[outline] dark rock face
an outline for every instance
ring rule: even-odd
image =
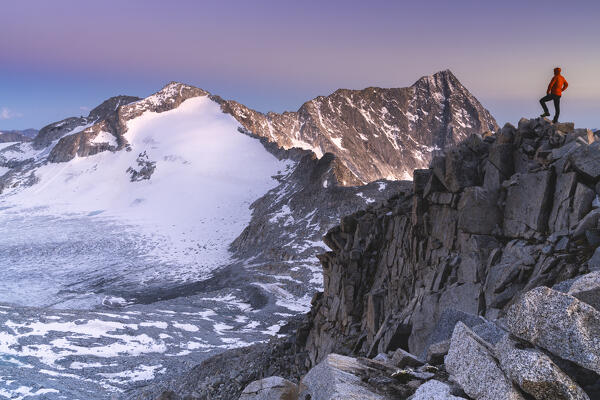
[[[141,100],[139,97],[122,95],[109,98],[98,106],[91,110],[87,118],[88,120],[92,121],[96,121],[107,118],[117,111],[120,106],[125,105]]]
[[[17,142],[27,142],[31,141],[33,137],[37,134],[37,130],[29,129],[28,130],[20,131],[13,130],[11,131],[4,131],[0,132],[0,143]]]
[[[339,181],[345,186],[385,179],[397,180],[410,178],[414,169],[427,167],[434,153],[463,140],[472,134],[498,129],[495,120],[454,76],[449,70],[422,78],[409,88],[349,90],[341,89],[326,97],[318,97],[306,103],[296,112],[262,114],[233,101],[222,102],[223,110],[231,114],[248,130],[284,148],[298,147],[314,151],[319,156],[328,152],[335,154],[340,161],[354,176]],[[462,184],[471,187],[472,172],[467,165],[457,162],[459,166],[465,165],[463,171],[453,171],[450,183],[453,189]],[[466,155],[457,155],[447,161],[453,169],[452,161]],[[473,150],[465,149],[470,158]]]
[[[73,131],[75,128],[84,126],[89,123],[86,117],[72,117],[61,121],[53,123],[42,128],[33,141],[33,145],[35,149],[41,149],[50,145],[54,141]]]
[[[109,99],[90,112],[90,117],[86,118],[84,122],[92,121],[93,125],[80,131],[61,138],[53,148],[48,157],[49,162],[68,162],[76,156],[84,157],[108,150],[115,151],[126,148],[128,143],[124,136],[127,130],[127,122],[139,116],[147,111],[154,112],[163,112],[176,108],[186,99],[199,96],[207,96],[209,92],[184,84],[171,82],[158,92],[142,100],[134,97],[124,96]],[[114,136],[116,144],[112,145],[108,143],[94,143],[93,141],[102,131]],[[39,137],[46,127],[40,133]]]
[[[532,231],[539,232],[545,232],[547,228],[549,214],[552,202],[553,188],[552,181],[554,178],[554,174],[553,170],[546,170],[533,173],[515,174],[509,183],[506,198],[507,198],[504,216],[504,235],[512,238],[527,237]]]
[[[97,107],[92,110],[87,117],[73,117],[48,125],[40,130],[33,142],[34,148],[39,149],[49,146],[54,141],[73,131],[73,129],[95,123],[108,117],[116,112],[119,106],[140,100],[140,98],[131,96],[116,96],[107,100]]]
[[[131,182],[150,179],[156,168],[156,162],[149,160],[147,153],[145,151],[139,154],[138,158],[136,160],[138,169],[132,168],[134,167],[130,167],[125,171],[131,175]]]
[[[541,285],[550,285],[586,272],[589,267],[585,261],[592,255],[594,247],[585,240],[575,243],[570,237],[597,230],[596,208],[592,210],[590,194],[596,183],[591,176],[565,160],[570,154],[562,149],[571,144],[570,138],[544,119],[520,121],[519,129],[508,126],[485,140],[470,138],[439,156],[447,162],[432,162],[431,170],[415,172],[414,193],[390,198],[387,203],[371,207],[343,219],[342,224],[328,232],[324,242],[333,250],[320,256],[323,267],[325,291],[316,297],[311,313],[312,327],[306,344],[312,366],[331,352],[372,356],[400,347],[415,354],[424,354],[432,343],[429,339],[445,310],[451,307],[461,312],[493,318],[501,316],[519,293]],[[477,173],[449,184],[449,170],[460,171],[463,167],[455,154],[471,154],[463,161]],[[523,154],[506,160],[494,153]],[[576,148],[593,148],[578,141]],[[588,172],[597,167],[590,158]],[[487,181],[489,172],[494,174],[494,182]],[[563,158],[552,157],[553,153],[563,153]],[[581,154],[592,154],[581,149]]]

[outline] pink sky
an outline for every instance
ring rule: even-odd
[[[471,1],[306,1],[302,2],[280,1],[119,1],[85,2],[70,0],[21,0],[3,3],[0,15],[0,112],[0,129],[39,127],[62,118],[83,113],[109,96],[120,94],[144,96],[157,90],[168,81],[177,80],[196,85],[227,98],[233,98],[261,111],[295,109],[311,97],[328,94],[338,88],[361,88],[369,86],[397,87],[410,85],[421,76],[448,68],[474,93],[502,124],[507,121],[516,123],[521,116],[533,117],[539,114],[537,100],[543,95],[554,66],[561,65],[570,86],[563,99],[563,118],[575,121],[578,126],[600,128],[600,79],[597,72],[600,61],[600,2],[513,1],[493,2]]]

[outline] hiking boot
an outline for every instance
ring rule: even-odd
[[[559,122],[558,121],[557,119],[553,119],[552,122],[553,123],[555,124]]]
[[[540,115],[541,118],[542,116],[542,118],[550,116],[550,114],[546,112]]]

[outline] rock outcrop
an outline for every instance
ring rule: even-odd
[[[433,342],[429,340],[436,325],[447,308],[492,319],[502,315],[518,294],[538,286],[553,284],[587,272],[592,264],[593,238],[598,231],[596,180],[591,178],[594,168],[593,144],[588,146],[586,130],[575,130],[569,125],[554,125],[544,119],[520,120],[518,129],[508,124],[494,135],[483,138],[475,135],[433,159],[429,170],[415,170],[414,191],[409,195],[399,194],[384,203],[346,217],[325,236],[325,243],[333,250],[320,256],[323,266],[325,291],[314,298],[312,314],[313,324],[308,340],[310,359],[313,365],[331,352],[372,356],[400,347],[415,354],[425,354]],[[585,174],[572,160],[585,155],[587,161]]]
[[[360,378],[361,374],[368,375],[370,367],[361,364],[358,360],[351,357],[343,356],[335,354],[330,354],[319,364],[308,372],[301,380],[299,399],[322,400],[348,399],[383,400],[388,398],[376,393],[370,385],[364,384]]]
[[[176,108],[186,99],[199,96],[208,96],[209,93],[195,87],[175,82],[171,82],[158,92],[144,99],[126,96],[113,97],[91,111],[89,116],[83,122],[88,123],[81,131],[61,137],[58,142],[52,149],[48,157],[49,162],[68,162],[76,156],[84,157],[108,150],[115,151],[127,148],[128,143],[124,135],[127,131],[127,122],[141,115],[145,112],[164,112]],[[94,141],[102,132],[108,137],[112,137],[111,142]],[[45,135],[40,136],[47,128],[43,128],[38,136],[40,142]]]
[[[507,376],[525,392],[537,399],[578,399],[585,400],[589,399],[586,393],[543,352],[533,347],[528,347],[511,339],[506,334],[503,339],[495,345],[495,353],[498,358],[500,366]]]
[[[538,287],[524,294],[507,312],[506,323],[510,331],[516,336],[545,349],[562,358],[573,362],[587,369],[600,373],[600,312],[590,305],[568,294],[558,292],[546,287]]]
[[[520,392],[502,370],[494,357],[493,350],[479,336],[474,333],[465,325],[459,322],[455,327],[448,354],[445,359],[445,363],[447,370],[451,375],[470,397],[479,400],[493,400],[497,399],[516,400],[525,400]]]
[[[298,386],[290,381],[280,377],[270,377],[250,383],[244,390],[240,396],[240,400],[296,400],[298,396]]]
[[[108,118],[112,115],[117,112],[119,106],[131,103],[140,100],[140,98],[131,96],[116,96],[110,98],[97,107],[90,111],[87,117],[72,117],[46,126],[41,129],[33,141],[33,145],[35,149],[41,149],[50,145],[55,141],[58,140],[67,134],[73,133],[73,130],[79,127],[83,127],[94,124],[104,119]]]

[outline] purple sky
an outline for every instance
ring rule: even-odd
[[[407,86],[423,76],[449,67],[502,124],[508,121],[516,123],[521,116],[536,117],[540,112],[537,100],[544,94],[554,66],[560,65],[571,86],[563,97],[563,120],[572,120],[580,127],[600,128],[600,1],[466,1],[431,0],[411,1],[272,1],[104,0],[96,2],[75,0],[21,0],[1,2],[0,13],[0,129],[37,128],[69,116],[84,114],[108,97],[119,94],[147,96],[171,80],[182,81],[239,101],[260,111],[296,110],[303,102],[318,95],[326,95],[338,88],[389,87]]]

